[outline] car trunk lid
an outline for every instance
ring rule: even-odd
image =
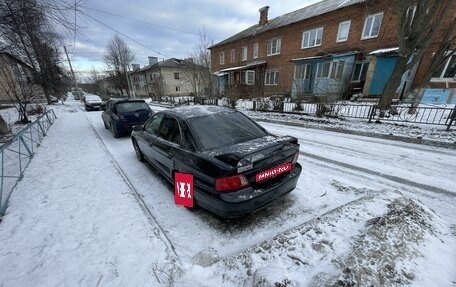
[[[253,184],[257,184],[278,176],[291,170],[293,158],[299,149],[296,138],[285,136],[280,137],[269,135],[264,137],[226,147],[211,152],[213,157],[231,166],[232,170],[231,173],[243,173],[248,179],[249,183]]]

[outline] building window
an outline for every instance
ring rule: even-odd
[[[320,46],[322,42],[323,31],[322,27],[316,29],[310,30],[303,32],[302,44],[302,48],[309,48],[313,47]]]
[[[348,21],[340,22],[337,36],[336,42],[343,42],[348,40],[349,31],[351,22],[350,20]]]
[[[235,49],[231,49],[230,54],[230,59],[231,63],[235,62]]]
[[[266,71],[265,76],[265,85],[276,85],[278,84],[278,80],[279,72],[277,71]]]
[[[279,38],[275,38],[270,40],[269,40],[267,44],[267,54],[268,56],[280,54],[281,46],[281,39]]]
[[[225,63],[225,54],[224,52],[220,52],[219,57],[219,61],[220,65],[226,64]]]
[[[241,83],[243,84],[250,85],[254,85],[255,81],[255,72],[256,71],[252,70],[241,71]]]
[[[247,59],[247,46],[243,46],[241,49],[241,61],[246,61]]]
[[[175,72],[174,75],[174,79],[179,79],[180,77],[179,73],[177,72]]]
[[[341,60],[337,61],[332,62],[331,78],[339,80],[342,79],[345,66],[345,61]]]
[[[259,47],[258,43],[255,43],[253,46],[253,57],[254,59],[259,57]]]
[[[181,90],[180,86],[176,86],[175,90],[176,88],[176,92],[180,92]]]
[[[363,30],[362,39],[368,39],[377,37],[379,33],[383,16],[383,13],[380,13],[376,14],[370,15],[366,18]]]
[[[310,79],[311,69],[311,65],[309,64],[296,64],[295,69],[294,79]]]
[[[327,61],[329,62],[319,62],[317,68],[317,78],[329,78],[330,74],[331,66],[331,62]]]
[[[453,54],[441,67],[441,68],[434,73],[433,78],[443,79],[444,78],[449,78],[456,79],[456,54]]]
[[[368,62],[356,62],[353,69],[353,72],[351,80],[353,82],[360,82],[365,80],[366,75],[369,64]]]

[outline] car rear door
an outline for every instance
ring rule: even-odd
[[[168,115],[166,115],[163,119],[159,129],[157,137],[152,147],[153,151],[153,155],[157,161],[162,172],[172,178],[172,172],[174,165],[174,156],[176,152],[180,147],[181,139],[181,130],[178,122],[176,118]]]
[[[159,128],[164,116],[163,114],[155,114],[146,122],[144,126],[144,130],[141,137],[137,137],[139,147],[145,156],[156,165],[157,163],[154,154],[153,146],[157,138],[158,132],[159,132]]]

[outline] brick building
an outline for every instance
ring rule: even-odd
[[[387,81],[393,70],[396,62],[398,49],[397,20],[398,2],[393,0],[326,0],[315,4],[269,20],[268,15],[269,6],[261,8],[259,23],[210,47],[213,72],[218,76],[220,93],[233,97],[250,97],[284,95],[294,98],[321,96],[340,99],[355,93],[361,93],[365,96],[378,97],[382,93]],[[402,97],[422,80],[428,64],[438,44],[440,31],[420,62],[403,76],[398,92],[398,97]],[[455,74],[456,55],[447,64],[431,81],[437,85],[448,87],[456,87]],[[449,23],[450,19],[442,24],[442,32]],[[453,17],[454,13],[447,13]],[[456,11],[455,5],[451,8]]]

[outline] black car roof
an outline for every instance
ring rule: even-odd
[[[168,113],[186,119],[194,118],[222,113],[230,113],[237,112],[234,110],[229,108],[217,106],[210,106],[196,105],[194,106],[187,106],[175,108],[167,110],[165,111]]]
[[[116,103],[117,105],[117,103],[128,102],[145,102],[145,101],[141,99],[137,99],[121,98],[112,98],[107,101],[112,101]]]

